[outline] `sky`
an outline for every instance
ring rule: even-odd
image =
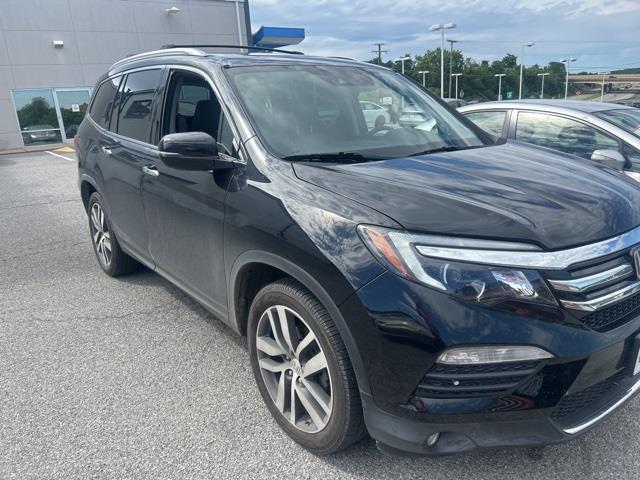
[[[384,42],[387,53],[383,55],[383,60],[392,60],[408,54],[415,55],[440,46],[440,34],[427,31],[432,24],[455,22],[458,27],[446,31],[446,37],[460,42],[456,46],[465,56],[478,60],[497,60],[509,52],[520,56],[522,42],[535,42],[534,46],[526,49],[524,65],[543,64],[569,57],[577,58],[571,67],[572,71],[601,72],[630,67],[640,67],[640,0],[349,0],[250,0],[252,27],[255,31],[260,25],[305,28],[306,38],[297,49],[309,54],[344,56],[365,60],[373,58],[374,42]]]

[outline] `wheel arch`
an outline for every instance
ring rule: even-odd
[[[248,292],[254,296],[261,287],[280,278],[290,277],[297,281],[311,292],[325,307],[334,321],[347,350],[348,355],[354,370],[360,391],[370,395],[370,387],[364,364],[356,343],[340,310],[327,291],[312,275],[298,265],[280,256],[267,252],[254,250],[245,252],[238,257],[231,268],[228,285],[229,325],[242,335],[246,335],[246,330],[250,301],[243,305],[242,296],[246,290],[252,268],[259,268],[262,276],[269,271],[274,275],[268,282],[257,288]],[[260,279],[265,282],[265,276]]]
[[[95,181],[92,177],[86,174],[81,174],[79,178],[79,186],[82,200],[85,210],[88,210],[89,201],[91,196],[94,192],[100,192]]]

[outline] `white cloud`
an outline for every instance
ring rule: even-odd
[[[365,59],[373,58],[373,42],[383,41],[390,52],[385,58],[394,58],[407,53],[418,54],[440,45],[439,35],[428,32],[428,25],[455,20],[459,27],[446,33],[452,38],[462,40],[458,46],[464,51],[473,52],[475,58],[497,59],[509,52],[519,54],[520,42],[537,41],[536,47],[527,52],[529,62],[545,63],[560,56],[572,55],[580,58],[575,67],[630,63],[640,59],[637,44],[637,26],[640,20],[640,0],[470,0],[464,1],[413,0],[250,0],[254,28],[263,25],[301,27],[306,28],[307,38],[299,48],[309,53],[325,55],[342,55]]]

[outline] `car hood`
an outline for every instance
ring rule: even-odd
[[[380,211],[409,230],[436,234],[530,242],[550,250],[590,243],[614,236],[640,225],[640,185],[615,171],[588,161],[515,142],[502,145],[382,161],[346,165],[294,163],[294,171],[299,178]]]

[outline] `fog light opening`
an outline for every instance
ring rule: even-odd
[[[432,434],[428,437],[426,441],[426,445],[429,447],[433,447],[438,441],[440,437],[440,432],[435,432],[437,433]]]

